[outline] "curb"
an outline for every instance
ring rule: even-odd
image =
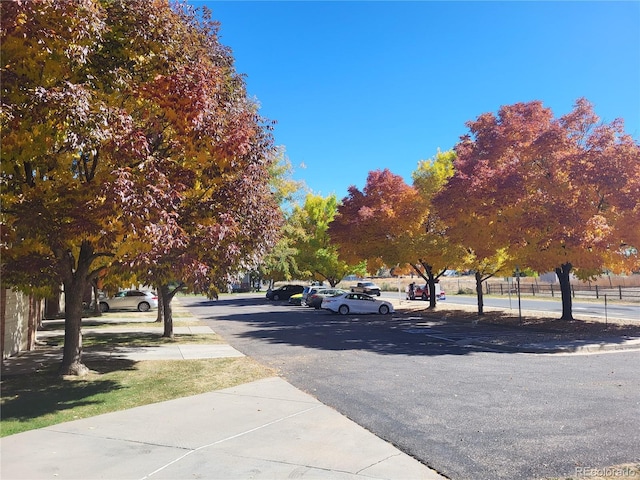
[[[544,346],[544,345],[539,346],[531,344],[517,346],[513,345],[497,345],[493,343],[473,340],[466,344],[495,350],[516,353],[550,354],[571,353],[580,353],[584,354],[595,353],[601,353],[619,351],[633,351],[640,350],[640,339],[635,339],[620,343],[599,343],[597,342],[581,345]]]

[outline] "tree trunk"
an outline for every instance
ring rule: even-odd
[[[170,338],[174,338],[172,311],[171,302],[175,295],[184,287],[184,283],[180,283],[174,290],[170,290],[169,284],[164,284],[159,287],[158,298],[162,297],[162,306],[164,321],[164,330],[163,337]],[[217,300],[217,293],[216,298]]]
[[[573,320],[572,311],[572,301],[570,279],[570,273],[572,269],[572,263],[566,263],[556,268],[555,272],[559,280],[562,302],[562,313],[561,320]]]
[[[436,305],[436,297],[435,293],[436,291],[435,284],[436,286],[435,278],[433,274],[432,267],[430,266],[425,266],[425,270],[427,275],[427,282],[429,293],[429,309],[435,309]]]
[[[164,305],[163,296],[161,292],[161,286],[157,286],[156,289],[158,293],[158,306],[156,322],[163,322],[164,318]]]
[[[59,371],[60,375],[73,375],[82,376],[88,373],[89,369],[82,363],[82,341],[81,324],[83,308],[82,307],[82,293],[83,289],[76,290],[75,282],[65,283],[65,334],[62,364]]]
[[[432,309],[436,307],[436,301],[437,299],[435,294],[436,290],[435,285],[436,285],[436,281],[447,269],[443,269],[436,277],[433,273],[433,267],[420,258],[419,260],[420,264],[422,265],[425,271],[424,275],[418,266],[411,263],[410,264],[413,268],[426,282],[428,287],[429,293],[429,309]]]
[[[87,241],[83,240],[77,262],[70,251],[59,254],[63,269],[65,300],[65,335],[62,364],[59,371],[60,375],[73,375],[82,376],[88,373],[89,369],[82,363],[82,340],[81,325],[83,309],[83,299],[84,293],[89,285],[89,271],[94,258],[93,246]]]
[[[7,289],[1,286],[0,287],[0,352],[1,354],[0,359],[3,363],[4,359],[5,332],[6,328],[6,297]]]
[[[97,282],[97,280],[93,280],[95,281],[92,281],[92,286],[94,302],[93,315],[96,316],[100,316],[102,315],[102,311],[100,307],[99,298],[99,290]]]
[[[168,338],[174,338],[173,325],[172,310],[171,305],[171,301],[176,290],[174,290],[173,295],[170,291],[169,285],[165,284],[160,286],[158,294],[159,298],[162,304],[163,315],[164,319],[164,328],[163,337]]]
[[[478,315],[480,316],[484,315],[483,303],[482,274],[476,270],[475,276],[476,282],[476,288],[478,308]]]

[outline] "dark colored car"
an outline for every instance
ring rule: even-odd
[[[291,296],[295,294],[302,293],[305,288],[301,285],[286,285],[274,290],[268,290],[266,294],[267,299],[276,301],[281,300],[288,300]]]

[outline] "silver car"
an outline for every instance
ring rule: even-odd
[[[117,293],[114,297],[108,298],[103,298],[98,301],[102,312],[108,312],[109,310],[126,309],[134,309],[141,312],[145,312],[158,307],[158,298],[155,292],[142,290],[124,290]]]

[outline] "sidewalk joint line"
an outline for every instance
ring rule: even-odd
[[[356,475],[360,475],[363,472],[374,466],[386,461],[391,458],[395,457],[399,457],[401,454],[399,451],[398,453],[392,454],[371,464],[367,466],[362,468],[356,472]]]
[[[324,405],[316,405],[316,406],[300,411],[256,427],[226,438],[218,440],[209,444],[203,445],[191,450],[170,462],[164,465],[140,479],[141,480],[145,480],[194,453],[206,448],[232,440],[245,435],[262,429],[289,419],[309,412],[323,406]]]

